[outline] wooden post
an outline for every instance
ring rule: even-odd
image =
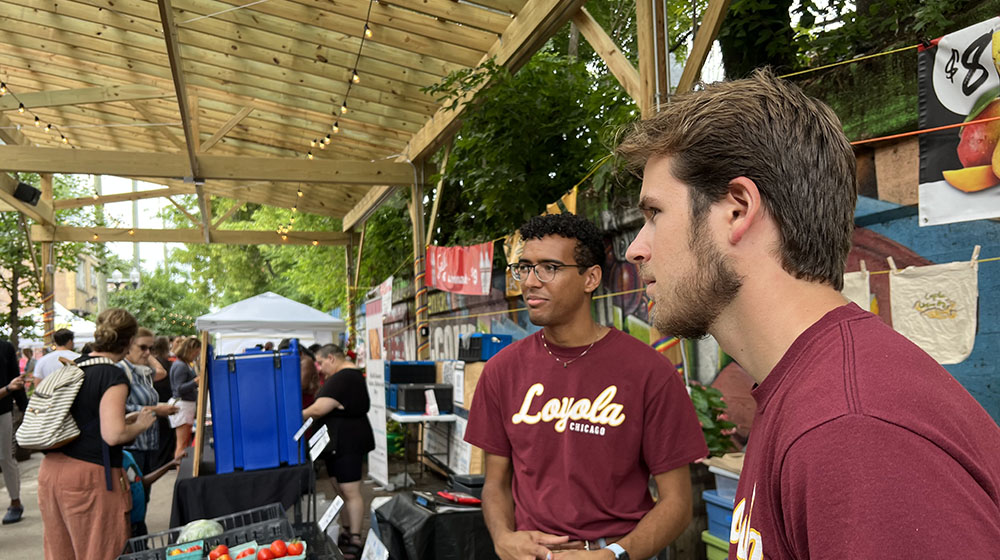
[[[347,338],[345,351],[353,349],[356,343],[356,321],[354,305],[354,299],[357,287],[354,281],[353,237],[345,246],[345,273],[346,299],[346,307],[345,312],[347,323]]]
[[[662,0],[636,0],[637,39],[639,52],[639,70],[642,94],[639,104],[642,118],[648,118],[658,111],[658,105],[665,103],[669,94],[669,85],[667,81],[667,52],[665,4]]]
[[[417,349],[416,356],[418,360],[425,360],[430,358],[429,345],[428,309],[427,297],[425,261],[426,250],[424,224],[423,185],[417,181],[411,188],[411,198],[410,211],[413,230],[414,270],[414,281],[416,321],[416,337]]]
[[[43,341],[47,346],[53,342],[54,322],[54,292],[55,288],[54,275],[55,271],[54,246],[53,242],[41,242],[41,274],[42,282],[40,286],[43,308]],[[51,208],[53,200],[53,174],[41,174],[41,200],[48,203]]]
[[[203,451],[207,405],[208,387],[209,383],[206,375],[208,354],[207,355],[209,338],[208,333],[203,331],[200,336],[201,346],[197,375],[199,379],[198,388],[194,443],[194,454],[192,470],[192,476],[199,477],[200,463],[203,455]]]

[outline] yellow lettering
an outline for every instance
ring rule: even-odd
[[[515,424],[523,423],[531,425],[536,424],[540,419],[540,414],[529,415],[529,411],[534,397],[539,396],[544,393],[544,386],[540,383],[536,383],[530,387],[525,395],[520,411],[512,416],[512,423]]]

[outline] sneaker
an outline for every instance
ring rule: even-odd
[[[2,520],[2,524],[12,524],[18,522],[22,519],[23,510],[23,506],[10,506],[7,511]]]

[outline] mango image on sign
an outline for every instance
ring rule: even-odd
[[[993,166],[989,165],[980,165],[982,166],[970,167],[954,170],[947,170],[942,172],[944,179],[952,186],[964,192],[977,192],[1000,184],[1000,179],[994,173]]]

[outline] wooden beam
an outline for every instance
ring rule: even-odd
[[[639,105],[642,94],[641,80],[638,72],[600,25],[586,9],[582,7],[573,17],[574,22],[588,42],[605,62],[609,70],[632,99]],[[428,235],[434,235],[430,231]]]
[[[166,127],[158,126],[160,127],[155,127],[156,132],[160,134],[180,150],[185,150],[186,148],[184,142],[180,140],[177,136]],[[153,123],[158,122],[158,119],[149,111],[141,105],[131,100],[129,103],[148,123]]]
[[[217,229],[220,225],[228,220],[233,215],[238,211],[245,206],[245,202],[241,201],[236,201],[236,203],[228,209],[226,213],[216,220],[212,225],[213,230]]]
[[[171,197],[167,196],[167,200],[171,203],[185,216],[189,219],[195,227],[200,227],[201,223],[190,213],[183,206],[178,203]]]
[[[0,200],[6,203],[16,210],[23,213],[39,223],[50,226],[54,224],[54,214],[50,203],[40,199],[36,206],[32,206],[15,198],[13,194],[19,182],[5,173],[0,173]]]
[[[731,0],[710,0],[703,16],[682,74],[676,89],[677,93],[689,91],[700,76],[705,60],[719,32],[724,18],[728,12]]]
[[[374,188],[345,215],[342,221],[342,228],[345,232],[350,230],[358,224],[363,222],[386,200],[394,193],[397,187],[391,186],[378,186]]]
[[[450,143],[446,145],[439,172],[439,180],[436,186],[435,194],[432,206],[430,219],[426,231],[426,244],[429,245],[433,244],[436,220],[442,195],[446,170],[453,144]]]
[[[111,102],[152,99],[173,97],[174,93],[166,91],[154,86],[140,85],[115,85],[111,86],[96,87],[23,93],[18,94],[18,98],[28,107],[34,109]],[[11,96],[0,97],[0,111],[16,109],[18,101]]]
[[[254,110],[253,105],[244,107],[217,130],[205,143],[200,146],[200,152],[205,153],[210,149],[224,137],[239,123]]]
[[[165,197],[174,195],[189,194],[194,194],[193,186],[189,191],[179,187],[164,188],[144,191],[131,192],[93,197],[86,197],[56,200],[54,204],[55,209],[60,209],[75,208],[122,202]]]
[[[31,228],[32,239],[41,242],[63,241],[112,242],[156,242],[198,244],[204,243],[204,237],[199,229],[153,229],[50,227],[35,225]],[[339,232],[319,231],[290,231],[285,241],[274,231],[216,230],[211,243],[238,245],[332,245],[341,246],[346,244],[355,234]]]
[[[642,118],[649,118],[655,111],[653,102],[655,83],[655,46],[653,34],[653,22],[652,3],[657,0],[636,0],[636,15],[638,59],[640,82],[640,91],[638,104]]]
[[[5,115],[0,114],[0,138],[6,145],[29,145],[30,143],[21,131],[16,128],[17,125],[14,123]]]
[[[270,158],[208,155],[197,155],[203,179],[210,180],[264,181],[330,183],[349,185],[408,185],[413,183],[413,172],[410,164],[387,161],[369,161],[291,158]],[[57,173],[102,174],[133,177],[184,178],[190,171],[186,156],[179,154],[128,152],[10,146],[0,146],[0,170]]]

